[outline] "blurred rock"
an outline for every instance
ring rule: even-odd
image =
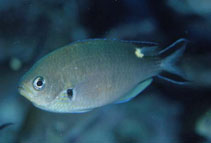
[[[155,20],[151,19],[144,19],[144,20],[137,22],[125,24],[120,24],[119,26],[115,27],[112,29],[110,29],[108,33],[106,33],[105,37],[110,38],[125,39],[130,40],[139,39],[142,41],[151,41],[153,42],[158,41],[162,41],[163,37],[161,32],[158,28]]]
[[[0,0],[0,11],[2,11],[13,8],[19,7],[24,1],[25,0]]]
[[[199,118],[196,124],[196,128],[195,129],[198,134],[204,137],[211,142],[211,107],[208,111]]]
[[[0,83],[2,83],[0,87],[0,92],[1,90],[0,97],[0,124],[11,122],[9,123],[13,123],[14,124],[8,127],[3,130],[0,130],[0,142],[3,143],[14,143],[15,140],[21,127],[24,122],[25,116],[28,109],[27,106],[27,104],[23,98],[18,94],[17,89],[17,84],[19,79],[20,73],[12,74],[8,72],[8,73],[3,76],[0,77]],[[0,72],[1,76],[4,73],[2,68],[2,70]]]
[[[209,54],[205,55],[206,54],[202,55],[193,55],[185,57],[182,62],[182,69],[184,72],[187,79],[188,80],[191,82],[189,83],[195,87],[201,88],[205,88],[210,89],[211,85],[211,63],[208,61],[211,61],[211,58]]]
[[[15,71],[19,70],[20,69],[22,65],[21,61],[17,58],[12,58],[10,61],[10,68]]]
[[[190,36],[190,40],[196,44],[197,44],[200,46],[197,48],[202,49],[202,48],[207,51],[211,51],[211,47],[209,46],[211,43],[210,39],[211,31],[211,19],[210,21],[198,20],[199,21],[195,21],[187,25],[187,31],[188,31]]]
[[[79,3],[75,0],[57,2],[59,1],[40,1],[42,0],[34,1],[21,1],[11,0],[7,2],[5,0],[1,0],[0,5],[5,2],[4,6],[4,10],[0,11],[0,63],[3,62],[8,61],[10,58],[15,57],[19,59],[24,63],[28,63],[33,61],[50,51],[65,45],[69,43],[74,40],[84,39],[89,36],[84,27],[80,23],[80,11],[79,7],[84,7],[84,5],[79,6]],[[7,14],[7,16],[4,15]]]
[[[168,0],[167,3],[170,6],[178,12],[182,13],[183,14],[196,14],[203,17],[208,19],[209,18],[211,17],[211,7],[210,9],[211,1],[209,0],[182,0],[184,1],[178,0]]]

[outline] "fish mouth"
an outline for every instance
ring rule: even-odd
[[[36,97],[36,93],[34,93],[34,92],[31,88],[26,86],[27,85],[19,85],[18,88],[19,93],[31,102],[32,102],[33,105],[39,108],[44,109],[46,108],[44,107],[49,105],[45,102],[44,102],[38,98]]]
[[[18,88],[19,93],[26,98],[32,102],[33,100],[32,101],[33,92],[29,89],[31,88],[27,88],[27,87],[23,85],[19,85]]]

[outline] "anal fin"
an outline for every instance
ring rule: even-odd
[[[137,85],[134,89],[133,89],[127,94],[121,98],[116,102],[115,101],[116,104],[128,102],[129,101],[135,97],[145,89],[152,83],[153,79],[151,78],[146,80],[145,80]]]
[[[93,109],[82,109],[84,110],[80,110],[69,112],[72,113],[85,113],[91,111]]]

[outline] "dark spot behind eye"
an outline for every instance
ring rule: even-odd
[[[73,89],[67,89],[67,94],[70,99],[73,97]]]

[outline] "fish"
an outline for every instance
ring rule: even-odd
[[[61,113],[84,113],[103,106],[111,104],[123,103],[129,101],[138,95],[151,84],[154,78],[156,77],[178,84],[182,84],[185,82],[171,79],[163,73],[169,73],[182,77],[182,73],[177,64],[184,52],[187,44],[187,39],[182,38],[165,48],[162,48],[158,43],[152,42],[130,41],[111,39],[90,39],[77,41],[51,52],[43,57],[34,64],[29,71],[24,74],[19,83],[18,88],[19,93],[34,104],[37,107],[47,111]]]

